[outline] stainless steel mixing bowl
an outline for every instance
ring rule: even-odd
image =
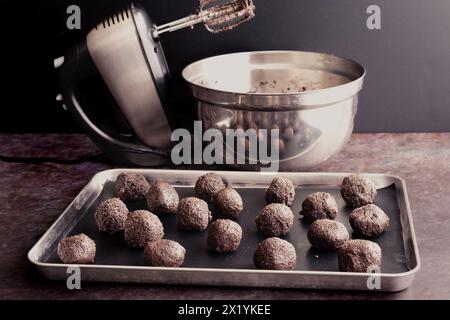
[[[229,129],[280,129],[280,148],[279,167],[281,171],[304,171],[319,165],[340,151],[346,144],[353,130],[359,92],[362,88],[365,74],[364,68],[355,62],[327,54],[295,51],[264,51],[229,54],[213,57],[193,63],[184,69],[183,77],[189,83],[193,95],[198,102],[198,118],[203,121],[204,130],[214,128],[222,130]],[[260,168],[259,165],[237,165],[238,169],[247,170]],[[224,148],[229,152],[236,152],[228,148]]]

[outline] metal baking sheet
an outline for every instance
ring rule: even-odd
[[[117,170],[105,171],[97,174],[29,252],[29,259],[49,279],[62,280],[67,278],[67,265],[61,263],[56,254],[57,243],[65,236],[85,233],[97,243],[97,253],[95,264],[81,266],[82,281],[100,281],[200,285],[331,289],[370,290],[367,285],[369,274],[343,273],[338,270],[337,253],[324,253],[311,248],[306,236],[309,225],[299,217],[301,204],[308,194],[318,191],[329,192],[335,196],[340,210],[337,219],[342,222],[351,230],[348,220],[351,210],[346,208],[339,191],[342,180],[349,173],[301,173],[277,174],[292,180],[297,186],[295,199],[292,208],[296,217],[294,226],[285,238],[295,246],[297,253],[297,269],[293,271],[278,271],[256,270],[253,264],[253,254],[259,242],[265,238],[257,232],[254,220],[259,211],[265,205],[264,192],[274,177],[256,172],[219,172],[241,194],[246,207],[238,220],[243,229],[243,239],[238,250],[232,254],[220,255],[209,252],[206,247],[207,231],[202,233],[181,232],[176,229],[174,216],[161,217],[165,230],[165,238],[180,242],[188,250],[183,268],[166,268],[148,267],[144,265],[143,250],[130,248],[123,240],[123,234],[109,235],[98,232],[93,213],[100,202],[114,196],[114,182],[121,171],[142,173],[150,180],[160,180],[173,184],[182,197],[193,196],[196,178],[207,172],[197,171],[155,170]],[[380,278],[381,291],[399,291],[408,287],[420,267],[420,263],[405,183],[401,178],[382,174],[363,174],[376,183],[378,191],[376,202],[391,218],[391,225],[388,231],[375,240],[383,249],[383,263]],[[127,203],[130,210],[148,208],[143,202]]]

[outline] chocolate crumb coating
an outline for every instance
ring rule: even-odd
[[[179,201],[179,196],[176,190],[170,185],[166,183],[162,182],[155,182],[151,184],[146,197],[147,199],[147,204],[150,211],[156,214],[175,214],[178,207]]]
[[[207,241],[208,248],[212,251],[218,253],[230,253],[236,251],[240,244],[242,237],[242,230],[241,226],[237,223],[233,221],[225,219],[219,219],[212,223],[208,236]]]
[[[266,191],[265,196],[266,202],[270,204],[271,203],[281,203],[286,205],[291,206],[295,196],[295,187],[293,183],[289,179],[277,177],[274,178],[269,187]]]
[[[176,225],[179,230],[192,231],[202,231],[206,230],[208,226],[211,219],[211,213],[207,203],[201,199],[193,197],[189,197],[181,200],[178,207],[176,217]]]
[[[338,258],[339,266],[340,271],[347,272],[354,272],[367,273],[369,267],[381,267],[382,261],[382,251],[378,244],[374,242],[366,240],[349,240],[342,245],[339,250]]]
[[[149,183],[143,175],[134,173],[121,173],[117,178],[115,186],[117,196],[123,201],[132,201],[141,200],[145,199],[149,188]]]
[[[270,237],[276,237],[286,235],[294,224],[294,216],[290,208],[283,204],[274,203],[268,205],[262,209],[256,218],[255,222],[259,231],[263,234]]]
[[[84,234],[80,234],[73,236],[64,238],[59,242],[57,250],[57,254],[59,258],[63,263],[68,264],[84,264],[93,263],[96,255],[96,245],[94,241],[90,238]]]
[[[382,209],[377,206],[373,204],[370,204],[365,206],[358,208],[353,211],[350,216],[350,223],[353,229],[358,236],[365,238],[372,238],[380,236],[390,225],[390,219]]]
[[[126,205],[118,198],[113,198],[102,202],[97,208],[95,214],[95,218],[99,231],[109,233],[112,234],[124,230],[127,217],[129,211]]]
[[[352,208],[357,208],[374,202],[377,192],[375,184],[370,180],[365,178],[358,175],[352,175],[348,177],[345,177],[343,181],[341,190],[341,194],[347,205]]]
[[[214,205],[224,218],[225,217],[235,219],[238,217],[244,208],[243,200],[240,195],[235,189],[229,188],[225,188],[214,195],[213,202]]]
[[[144,252],[145,260],[146,265],[150,266],[161,267],[181,267],[183,263],[185,258],[186,252],[185,248],[175,241],[163,239],[153,242],[149,242],[146,247]]]
[[[296,251],[293,245],[286,241],[276,237],[272,237],[264,240],[258,246],[255,252],[254,257],[254,262],[255,266],[259,269],[270,270],[294,270],[296,267],[296,259],[297,261]]]
[[[283,130],[282,136],[285,140],[287,142],[291,140],[294,136],[295,135],[294,131],[292,127],[287,127],[287,128]]]
[[[126,220],[124,237],[126,242],[132,247],[143,248],[150,242],[156,241],[162,239],[164,235],[164,229],[162,224],[158,217],[152,213],[148,211],[144,210],[139,210],[129,213],[127,220]]]
[[[338,210],[337,204],[335,198],[331,194],[322,192],[318,192],[310,195],[306,198],[302,204],[302,210],[300,213],[307,221],[312,222],[321,219],[330,219],[332,220],[336,218]]]
[[[314,248],[325,251],[335,251],[339,249],[344,243],[350,239],[350,236],[348,231],[343,224],[337,221],[325,219],[321,219],[316,221],[310,226],[307,236],[309,241]]]
[[[223,178],[219,175],[215,173],[211,172],[198,178],[195,185],[195,192],[197,197],[207,202],[212,202],[214,195],[218,192],[226,188],[226,184]]]
[[[277,144],[279,152],[281,154],[283,154],[286,150],[286,146],[283,140],[279,139],[281,140],[278,140],[278,146]]]

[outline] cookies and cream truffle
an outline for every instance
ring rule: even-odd
[[[325,219],[321,219],[314,222],[309,228],[307,236],[309,241],[313,247],[320,250],[329,251],[334,251],[340,248],[344,243],[350,239],[350,236],[348,231],[342,223],[337,221]]]
[[[268,205],[262,209],[256,218],[255,222],[259,231],[263,234],[270,237],[275,237],[285,235],[289,232],[294,223],[294,216],[290,208],[286,205],[277,203],[273,203]]]
[[[240,214],[244,208],[243,200],[240,195],[235,189],[229,188],[225,188],[214,195],[213,199],[213,203],[215,207],[219,212],[221,217],[224,217],[232,219],[236,219]]]
[[[330,219],[332,220],[336,218],[338,210],[337,204],[335,198],[331,194],[323,192],[317,192],[310,195],[306,198],[302,204],[302,210],[300,213],[307,221],[312,222],[321,219]]]
[[[208,204],[204,200],[197,198],[193,197],[189,197],[181,200],[178,206],[176,216],[176,225],[179,230],[192,231],[202,231],[206,230],[208,226],[211,219],[211,213],[209,209]]]
[[[370,180],[361,176],[357,175],[352,175],[344,178],[341,189],[341,194],[347,205],[352,208],[357,208],[374,202],[377,192],[375,184]]]
[[[113,198],[102,202],[97,208],[95,214],[95,218],[99,231],[109,233],[112,234],[124,230],[127,217],[129,212],[127,206],[118,198]]]
[[[257,248],[254,255],[254,262],[255,266],[259,269],[272,270],[294,270],[296,267],[296,261],[297,259],[295,247],[290,243],[286,241],[276,237],[272,237],[265,240],[260,243]]]
[[[197,197],[209,203],[213,201],[213,196],[218,192],[226,188],[227,187],[223,177],[215,173],[211,172],[204,175],[198,178],[195,185],[195,192]]]
[[[59,242],[57,250],[57,254],[59,258],[63,263],[68,264],[84,264],[93,263],[96,255],[96,245],[94,241],[90,238],[84,234],[80,234],[73,236],[64,238]]]
[[[273,203],[279,203],[284,204],[288,206],[292,205],[295,195],[295,187],[292,181],[285,178],[277,177],[274,178],[269,187],[266,191],[265,196],[266,201],[268,204]]]
[[[132,201],[141,200],[145,199],[149,188],[149,183],[143,175],[135,173],[121,173],[117,178],[115,186],[117,196],[123,201]]]
[[[353,210],[350,216],[350,223],[356,235],[365,238],[372,238],[380,236],[390,225],[390,219],[382,209],[377,206],[373,204],[370,204]]]
[[[207,245],[210,250],[217,253],[228,253],[236,251],[240,244],[242,237],[242,230],[241,226],[237,223],[233,221],[225,219],[219,219],[212,223],[210,228],[207,240]]]
[[[129,245],[133,247],[144,248],[150,242],[156,241],[162,239],[164,235],[164,229],[162,224],[158,217],[152,213],[148,211],[144,210],[139,210],[129,213],[129,214],[125,224],[125,229],[124,236],[125,240]]]
[[[374,242],[366,240],[349,240],[342,245],[339,250],[338,258],[339,266],[340,271],[347,272],[357,272],[364,273],[368,272],[370,267],[381,267],[382,261],[382,251],[379,245]]]
[[[146,196],[148,208],[152,213],[158,214],[175,214],[178,207],[179,201],[179,196],[176,190],[169,184],[162,182],[155,182],[150,185],[148,192]]]
[[[145,258],[145,262],[147,266],[164,267],[181,267],[183,263],[185,258],[186,252],[185,248],[175,241],[163,239],[152,242],[149,242],[145,248],[144,254]]]

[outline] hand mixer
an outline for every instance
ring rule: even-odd
[[[161,156],[166,154],[171,145],[170,137],[175,124],[175,111],[171,106],[171,96],[169,92],[169,72],[161,44],[159,39],[162,34],[203,23],[208,31],[215,33],[230,30],[254,17],[255,7],[252,0],[200,0],[199,7],[196,13],[182,19],[158,26],[153,23],[142,7],[134,5],[109,17],[95,27],[83,42],[74,48],[65,56],[55,60],[55,67],[61,67],[62,94],[58,97],[95,142],[118,161],[145,166],[165,163],[167,159],[161,160]],[[103,113],[96,117],[89,116],[99,110],[98,105],[85,103],[89,99],[83,97],[84,87],[88,79],[100,75],[118,106],[117,121],[131,131],[124,134],[117,126],[100,123],[101,119],[113,117],[113,112]]]

